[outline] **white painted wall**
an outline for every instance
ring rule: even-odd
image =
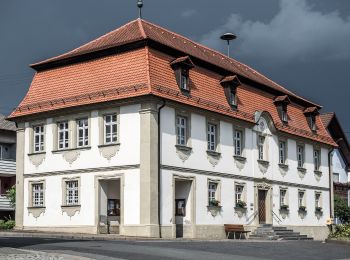
[[[337,148],[334,152],[332,159],[333,172],[339,174],[339,182],[344,183],[346,183],[350,181],[350,177],[347,171],[346,170],[346,166],[342,157],[338,149]]]
[[[220,121],[220,133],[219,150],[221,157],[217,165],[213,166],[207,158],[206,119],[204,115],[191,113],[190,117],[191,123],[191,142],[192,152],[187,160],[182,161],[178,155],[175,147],[176,143],[175,120],[176,113],[174,108],[167,106],[162,109],[161,116],[161,161],[162,165],[188,168],[193,169],[193,173],[188,173],[163,169],[161,174],[162,192],[161,204],[162,208],[161,217],[163,225],[172,225],[172,207],[173,203],[172,192],[172,178],[173,174],[189,176],[194,176],[196,180],[196,224],[213,224],[236,223],[249,224],[257,206],[254,202],[254,185],[252,181],[233,178],[228,178],[202,174],[196,174],[195,170],[209,171],[216,173],[232,174],[244,177],[266,178],[287,183],[308,185],[323,188],[329,188],[328,149],[317,143],[305,141],[305,162],[306,174],[302,179],[299,175],[297,169],[297,141],[289,138],[285,139],[287,143],[287,163],[289,167],[285,175],[282,175],[278,164],[278,143],[279,137],[271,133],[269,129],[265,131],[268,148],[267,159],[270,163],[266,173],[261,172],[258,166],[257,134],[256,129],[246,128],[244,132],[244,149],[243,154],[246,158],[244,169],[239,169],[234,161],[233,136],[233,130],[237,125],[227,122]],[[314,211],[314,193],[319,189],[306,189],[306,194],[308,213],[304,220],[299,217],[298,212],[297,187],[290,185],[289,189],[290,211],[290,216],[282,221],[282,225],[326,225],[326,220],[329,216],[329,191],[322,191],[323,216],[317,220]],[[221,200],[222,212],[214,218],[207,209],[207,184],[208,178],[220,180],[221,186]],[[234,185],[237,181],[246,183],[247,209],[247,214],[240,219],[234,209]],[[313,156],[314,145],[321,149],[321,167],[322,175],[321,179],[317,180],[314,173]],[[273,211],[279,215],[279,185],[273,185]]]

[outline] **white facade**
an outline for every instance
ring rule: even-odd
[[[224,237],[223,224],[243,224],[252,229],[261,223],[306,228],[311,230],[308,234],[316,236],[317,228],[326,228],[326,222],[330,215],[329,207],[329,189],[328,148],[303,139],[294,140],[290,135],[278,136],[271,126],[268,116],[262,115],[258,122],[264,121],[265,128],[261,130],[261,124],[254,125],[234,120],[220,118],[202,111],[187,111],[166,105],[160,112],[160,168],[160,212],[161,236],[166,237],[184,236],[191,237]],[[75,232],[104,233],[107,225],[117,225],[120,234],[131,235],[144,234],[136,228],[143,226],[141,175],[140,171],[141,139],[144,129],[141,125],[141,104],[120,106],[117,110],[118,116],[118,143],[110,146],[101,144],[101,132],[105,126],[100,122],[104,111],[95,110],[81,114],[74,113],[66,116],[25,123],[24,138],[24,181],[23,228],[27,229]],[[68,118],[73,122],[83,116],[89,116],[89,146],[82,148],[72,148],[59,151],[55,150],[57,140],[55,127],[59,121]],[[185,151],[176,145],[176,117],[179,113],[187,115],[188,141]],[[69,207],[65,204],[66,195],[65,181],[79,180],[79,204]],[[44,141],[45,151],[32,154],[33,138],[33,125],[44,124]],[[218,133],[216,154],[207,153],[207,122],[215,122]],[[43,182],[44,200],[42,207],[33,207],[33,189],[31,185]],[[107,218],[107,199],[120,199],[120,216],[113,218]],[[233,129],[239,129],[243,133],[241,157],[234,157]],[[217,182],[216,198],[220,203],[219,207],[208,207],[208,182]],[[247,205],[245,210],[235,208],[235,189],[236,185],[243,185],[242,199]],[[266,191],[264,221],[259,220],[258,190]],[[286,143],[286,165],[279,166],[278,143],[281,139]],[[304,172],[297,168],[297,144],[304,147]],[[261,135],[265,136],[264,161],[259,163],[257,139]],[[185,199],[186,205],[185,216],[177,216],[175,206],[176,199]],[[321,162],[319,172],[314,173],[313,149],[319,149]],[[285,204],[289,206],[288,212],[280,212],[280,189],[286,189]],[[298,196],[299,191],[305,192],[303,204],[307,213],[299,213]],[[322,214],[315,214],[315,193],[321,194],[318,206],[322,208]],[[70,127],[70,137],[75,130]]]
[[[333,172],[333,176],[337,178],[337,180],[334,180],[334,181],[342,183],[346,183],[350,181],[349,175],[346,169],[347,168],[343,158],[342,157],[338,149],[337,148],[334,152],[332,159]]]

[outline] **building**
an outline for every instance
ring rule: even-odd
[[[158,237],[174,237],[178,236],[204,238],[225,237],[223,224],[238,223],[252,230],[263,223],[287,226],[319,239],[326,238],[328,231],[326,222],[330,217],[330,204],[329,153],[337,146],[321,122],[319,114],[321,106],[296,95],[246,65],[161,27],[141,19],[137,19],[93,41],[65,54],[31,65],[36,72],[27,95],[9,117],[18,124],[17,137],[17,195],[16,224],[18,229],[50,231],[97,233],[119,233],[124,235]]]
[[[332,137],[338,144],[338,148],[334,150],[333,154],[332,159],[333,184],[334,194],[339,196],[343,198],[348,204],[350,207],[350,179],[349,175],[350,169],[350,146],[348,142],[345,134],[343,130],[339,121],[334,113],[326,113],[321,115],[322,122]]]
[[[14,123],[6,120],[4,115],[0,114],[0,219],[9,218],[9,217],[14,218],[14,209],[10,202],[5,195],[7,190],[15,184],[16,168],[15,156],[16,152],[16,128]]]

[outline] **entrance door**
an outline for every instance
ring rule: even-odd
[[[175,214],[174,214],[176,229],[176,237],[192,237],[192,225],[193,221],[192,210],[192,180],[187,180],[179,179],[175,181],[175,199],[174,197],[175,203]]]
[[[267,191],[265,190],[258,190],[258,207],[259,223],[261,224],[265,224],[266,222],[266,197]]]

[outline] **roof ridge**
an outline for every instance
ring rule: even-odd
[[[143,19],[139,19],[143,22],[151,26],[153,26],[163,30],[168,33],[171,34],[175,35],[192,43],[193,45],[198,46],[204,49],[214,53],[218,55],[223,59],[224,59],[232,64],[235,62],[240,66],[251,71],[255,74],[257,74],[262,77],[269,81],[271,83],[281,88],[285,91],[290,95],[292,95],[309,103],[311,103],[316,106],[321,107],[323,107],[315,103],[305,99],[296,94],[282,86],[269,78],[251,67],[231,57],[229,57],[216,50],[204,45],[200,43],[198,43],[185,36],[181,35],[180,34],[169,30],[161,26],[148,21]]]
[[[143,27],[142,20],[143,19],[139,18],[137,20],[139,27],[139,28],[141,32],[141,36],[142,34],[143,38],[146,38],[144,39],[148,38]]]

